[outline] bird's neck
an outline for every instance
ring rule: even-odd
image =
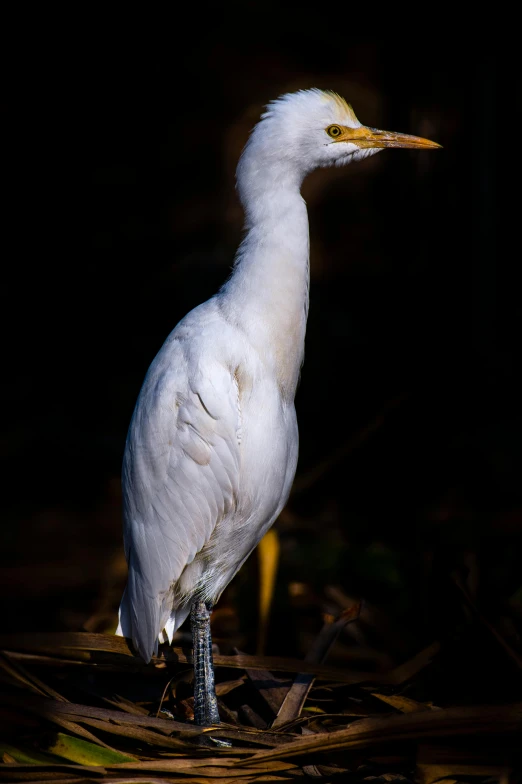
[[[240,188],[240,194],[245,208],[247,233],[238,251],[231,276],[218,295],[224,310],[243,332],[250,345],[256,350],[270,371],[274,373],[283,395],[293,401],[304,353],[304,343],[308,306],[309,274],[309,237],[306,205],[300,194],[300,179],[292,176],[282,177],[280,171],[273,177],[268,167],[256,172],[256,177],[249,177],[250,188]]]

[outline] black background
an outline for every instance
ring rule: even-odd
[[[241,234],[242,216],[234,191],[234,168],[241,150],[265,103],[286,91],[314,86],[335,90],[350,101],[363,124],[431,137],[445,148],[434,153],[390,150],[349,168],[312,174],[302,190],[309,206],[311,242],[311,302],[304,368],[296,402],[302,439],[297,481],[307,486],[292,497],[280,527],[283,543],[282,580],[309,580],[319,594],[327,582],[380,602],[390,585],[367,553],[386,553],[400,566],[397,587],[402,609],[429,626],[440,583],[422,583],[434,562],[442,575],[473,562],[485,604],[505,603],[519,590],[522,523],[520,483],[520,387],[517,381],[519,316],[512,306],[514,255],[496,256],[497,76],[495,38],[439,17],[397,18],[377,31],[370,7],[292,8],[269,2],[186,9],[160,16],[61,18],[65,31],[48,38],[49,20],[36,48],[22,38],[9,49],[3,120],[8,140],[5,147],[6,229],[4,362],[6,395],[2,470],[5,484],[1,538],[3,623],[6,629],[111,629],[123,583],[119,471],[127,426],[146,369],[170,330],[189,309],[212,295],[228,275]],[[340,449],[347,451],[313,483],[310,473]],[[101,611],[104,621],[89,627],[88,619]]]

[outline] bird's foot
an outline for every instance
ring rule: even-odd
[[[232,742],[224,740],[213,737],[207,734],[205,734],[198,737],[198,745],[207,747],[216,748],[228,748],[232,747]]]
[[[191,610],[191,620],[193,643],[194,682],[194,722],[201,726],[211,726],[220,723],[220,720],[215,689],[210,621],[211,608],[202,601],[194,601]]]

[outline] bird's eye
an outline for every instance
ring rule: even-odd
[[[335,139],[339,137],[342,133],[342,129],[337,125],[330,125],[326,130],[327,134],[332,138]]]

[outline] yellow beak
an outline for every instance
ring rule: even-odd
[[[343,131],[342,135],[335,139],[335,142],[351,142],[361,148],[399,148],[422,149],[433,149],[440,148],[441,145],[428,139],[412,135],[385,131],[363,126],[357,128],[351,128],[343,127]]]

